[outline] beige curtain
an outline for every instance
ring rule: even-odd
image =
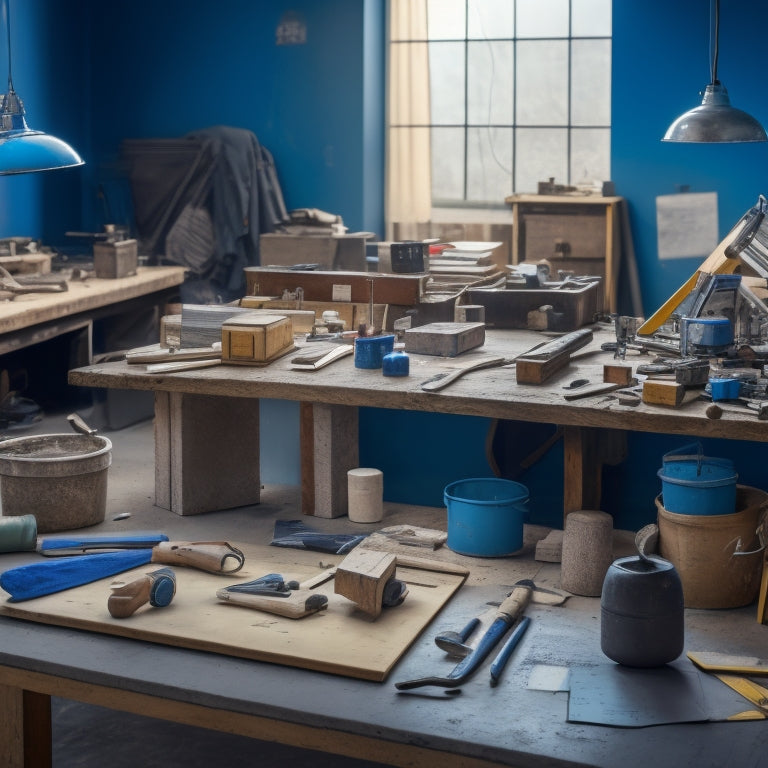
[[[424,43],[391,43],[389,48],[386,206],[387,239],[393,239],[394,224],[404,225],[405,229],[429,221],[431,213],[431,169],[430,132],[428,127],[415,128],[406,126],[428,126],[430,119],[428,44]],[[427,39],[427,0],[389,0],[390,41]],[[397,231],[404,232],[402,225]]]

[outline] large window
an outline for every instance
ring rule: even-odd
[[[610,179],[611,0],[390,0],[390,65],[389,134],[390,189],[395,192],[404,181],[398,177],[411,172],[430,177],[421,190],[429,195],[429,208],[444,206],[503,206],[506,195],[537,191],[538,182],[554,177],[556,183],[576,186]]]

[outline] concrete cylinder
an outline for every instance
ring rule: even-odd
[[[586,596],[600,596],[607,571],[613,560],[613,518],[605,512],[592,510],[573,511],[566,516],[562,548],[561,569],[561,587],[571,593]]]
[[[350,521],[360,523],[375,523],[381,521],[383,517],[383,474],[380,470],[372,468],[357,468],[347,471],[348,485],[348,514]]]

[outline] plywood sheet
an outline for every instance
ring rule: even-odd
[[[0,603],[0,613],[17,618],[291,666],[382,682],[399,658],[464,581],[466,575],[397,566],[396,576],[408,584],[409,592],[402,605],[385,609],[374,621],[343,596],[335,594],[332,580],[316,588],[328,597],[328,609],[297,620],[221,602],[216,597],[216,590],[239,581],[249,581],[274,571],[286,579],[308,580],[329,566],[339,564],[343,558],[319,553],[265,546],[239,545],[247,558],[243,570],[235,575],[219,576],[187,568],[176,568],[177,590],[173,602],[166,608],[143,607],[129,619],[113,619],[106,610],[112,581],[135,579],[159,566],[146,566],[115,577],[21,603]]]

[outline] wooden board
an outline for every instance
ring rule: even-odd
[[[302,287],[304,301],[343,301],[355,303],[365,303],[371,300],[371,282],[373,282],[373,299],[376,304],[416,305],[424,294],[429,276],[425,274],[392,274],[340,271],[305,271],[263,267],[246,267],[246,295],[281,296],[285,290],[293,292]]]
[[[316,588],[329,598],[327,610],[296,620],[221,602],[215,596],[216,590],[235,583],[249,581],[272,572],[281,574],[285,580],[305,581],[331,565],[338,565],[344,557],[284,548],[237,544],[247,557],[243,571],[233,575],[218,576],[187,568],[176,568],[177,593],[169,607],[161,608],[143,607],[128,619],[113,619],[106,610],[112,580],[129,581],[159,567],[152,565],[128,571],[118,576],[29,601],[0,603],[1,614],[43,623],[71,627],[152,642],[320,671],[379,682],[385,680],[391,668],[464,581],[467,575],[398,567],[395,575],[407,583],[409,594],[400,606],[385,609],[374,621],[345,597],[335,594],[333,579]]]

